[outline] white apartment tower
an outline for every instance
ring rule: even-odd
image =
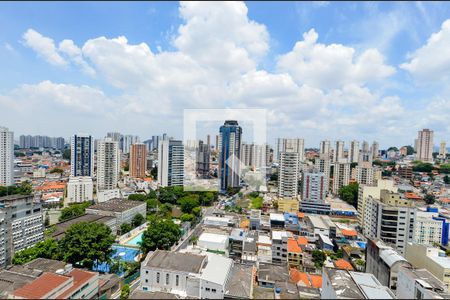
[[[359,142],[355,140],[354,140],[350,142],[350,147],[349,151],[348,160],[350,163],[357,163],[359,158]]]
[[[428,129],[423,129],[422,131],[418,131],[417,147],[416,154],[417,160],[423,161],[426,162],[430,162],[433,160],[433,156],[432,156],[434,144],[433,139],[433,131],[432,131]]]
[[[330,141],[328,140],[324,140],[326,141],[321,141],[320,146],[319,153],[321,154],[325,154],[329,155],[330,153],[331,148],[330,145]]]
[[[344,157],[344,141],[336,141],[335,148],[333,154],[333,162],[337,162],[342,160]]]
[[[158,149],[158,181],[159,185],[163,187],[172,186],[183,186],[184,182],[184,147],[182,141],[174,140],[163,140],[159,142]]]
[[[277,143],[277,149],[278,161],[280,161],[280,154],[283,152],[295,152],[299,154],[299,162],[303,162],[304,160],[304,139],[294,138],[291,139],[287,138],[278,138]]]
[[[14,141],[13,132],[8,130],[8,128],[4,127],[0,127],[0,186],[4,185],[5,186],[14,184],[13,168],[14,160]]]
[[[302,201],[313,202],[324,202],[328,189],[328,183],[324,173],[316,172],[305,172],[303,176]]]
[[[439,156],[442,158],[445,158],[446,156],[446,142],[444,141],[443,140],[440,144]]]
[[[119,143],[111,138],[106,138],[98,142],[97,157],[97,189],[98,191],[115,189],[119,180],[120,166]]]
[[[88,135],[80,134],[76,134],[71,137],[71,176],[85,176],[94,177],[94,141],[92,136]]]
[[[350,163],[343,159],[341,159],[340,162],[336,162],[334,165],[333,176],[333,183],[332,190],[333,194],[338,194],[340,188],[349,184],[350,176]]]
[[[67,193],[66,204],[79,203],[87,201],[93,201],[93,182],[91,177],[81,177],[83,176],[75,177],[70,176],[67,186]]]
[[[378,159],[379,153],[379,143],[375,141],[374,141],[372,145],[371,151],[372,153],[372,157],[374,161],[377,157]]]
[[[363,141],[362,146],[362,152],[369,152],[369,143],[367,141]]]
[[[368,185],[372,185],[374,182],[374,170],[372,164],[372,154],[369,152],[364,151],[360,153],[359,158],[358,164],[356,167],[356,181],[360,184]]]
[[[279,187],[278,194],[280,198],[296,198],[298,194],[298,188],[299,166],[299,152],[281,152],[279,166],[280,166],[279,173]]]

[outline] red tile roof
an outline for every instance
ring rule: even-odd
[[[407,199],[420,199],[422,198],[414,193],[410,192],[405,192],[404,195]]]
[[[39,299],[43,298],[50,292],[54,289],[59,287],[70,280],[70,277],[62,275],[51,273],[44,272],[41,276],[29,283],[14,291],[13,294],[14,296],[23,298],[28,299]]]
[[[354,270],[353,266],[347,261],[343,259],[339,259],[334,262],[336,267],[336,268],[341,269],[352,270],[350,271]]]
[[[302,253],[302,249],[299,246],[296,240],[292,238],[289,238],[287,242],[287,248],[288,252],[298,253]]]
[[[86,271],[79,269],[74,269],[69,273],[66,275],[73,277],[74,282],[72,287],[68,289],[68,290],[58,297],[60,299],[65,299],[71,295],[73,293],[79,289],[93,277],[97,275],[96,273]]]
[[[291,281],[296,283],[301,282],[307,287],[322,288],[322,276],[318,275],[309,274],[304,272],[300,272],[299,270],[293,268],[291,269],[290,270],[290,277]]]
[[[300,245],[308,245],[308,241],[306,237],[302,236],[299,236],[297,240],[297,243]]]
[[[349,229],[341,229],[341,233],[345,236],[357,236],[357,232],[355,230]]]

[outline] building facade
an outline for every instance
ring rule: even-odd
[[[145,144],[140,143],[138,144],[133,144],[131,145],[130,154],[130,161],[129,165],[130,177],[135,178],[145,178],[146,174],[147,166],[147,148]]]
[[[77,177],[78,176],[85,176],[94,177],[94,145],[93,136],[77,134],[71,137],[71,176]]]
[[[295,138],[289,139],[291,138],[278,138],[277,143],[277,160],[279,163],[280,159],[280,154],[283,152],[295,152],[299,154],[299,162],[303,162],[304,160],[304,139]]]
[[[86,201],[93,201],[93,182],[91,177],[74,177],[70,176],[67,186],[67,197],[65,202],[68,204],[85,202]]]
[[[8,128],[4,127],[0,127],[0,186],[3,185],[5,186],[14,184],[14,174],[13,170],[14,162],[14,136],[13,132],[8,130]]]
[[[97,191],[109,190],[117,188],[117,184],[119,180],[120,172],[120,159],[119,142],[115,141],[111,138],[106,138],[98,142],[97,157]]]
[[[349,163],[343,159],[340,160],[333,164],[334,167],[333,172],[333,181],[332,190],[333,194],[337,195],[341,187],[346,186],[349,184],[350,176],[350,163]]]
[[[344,141],[336,141],[335,146],[335,148],[333,154],[333,162],[337,162],[341,161],[344,157]]]
[[[207,178],[209,177],[210,165],[210,149],[208,145],[209,144],[205,144],[200,140],[197,147],[196,152],[196,173],[197,177],[202,178]]]
[[[350,145],[348,157],[348,161],[351,163],[357,163],[359,158],[359,142],[355,140],[354,140],[350,142]]]
[[[230,188],[240,187],[241,173],[240,166],[242,138],[242,130],[237,121],[231,120],[227,120],[220,128],[220,141],[219,168],[220,190],[225,191]]]
[[[183,186],[184,182],[184,147],[182,141],[170,140],[164,140],[160,141],[158,151],[158,181],[159,185],[163,187],[170,186]]]
[[[433,158],[432,154],[433,152],[434,142],[433,138],[434,134],[432,130],[426,129],[422,129],[424,130],[418,131],[417,147],[416,154],[416,159],[421,161],[428,162],[432,162]]]
[[[299,165],[299,154],[296,152],[282,152],[280,155],[280,163],[278,183],[278,196],[281,198],[297,198],[298,192]]]

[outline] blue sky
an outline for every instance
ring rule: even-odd
[[[0,125],[8,127],[17,134],[43,134],[68,136],[76,132],[88,132],[99,138],[112,130],[140,135],[142,140],[165,131],[174,136],[182,137],[182,111],[186,108],[264,108],[268,109],[269,141],[279,136],[305,137],[307,146],[316,146],[320,140],[378,140],[382,146],[412,144],[418,130],[425,126],[435,130],[435,143],[449,139],[450,127],[447,117],[450,112],[449,86],[450,72],[450,22],[446,25],[445,21],[450,18],[450,4],[443,2],[323,2],[266,2],[186,4],[173,2],[0,2]]]

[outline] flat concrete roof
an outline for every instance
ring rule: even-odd
[[[162,250],[156,250],[156,251],[149,253],[144,263],[146,267],[153,268],[170,270],[179,271],[190,273],[200,273],[203,263],[206,259],[206,255],[202,255],[187,253],[174,252]]]
[[[56,229],[51,235],[51,237],[57,240],[58,240],[62,239],[65,235],[65,231],[72,225],[76,223],[82,222],[86,222],[93,223],[91,222],[100,223],[106,223],[112,220],[115,220],[115,217],[105,216],[90,214],[87,214],[74,218],[55,224]]]
[[[122,199],[115,198],[107,201],[106,202],[102,202],[86,208],[87,211],[90,210],[112,211],[113,212],[123,212],[128,210],[142,205],[146,205],[146,203],[145,202]]]

